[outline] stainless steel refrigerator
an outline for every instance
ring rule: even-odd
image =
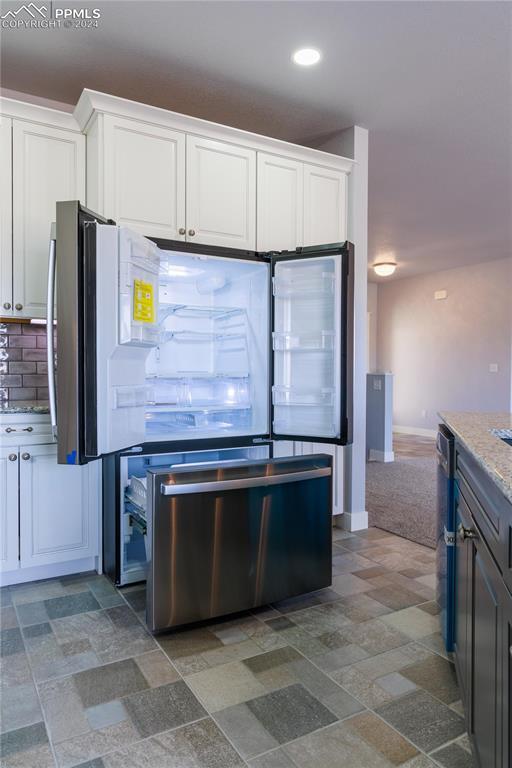
[[[353,248],[349,242],[299,248],[295,251],[260,253],[145,237],[93,213],[74,201],[57,203],[55,264],[58,350],[56,372],[50,371],[51,414],[58,440],[58,462],[68,464],[81,464],[104,457],[105,496],[109,509],[105,523],[104,548],[106,570],[118,584],[145,577],[144,554],[152,555],[145,520],[138,514],[137,499],[148,497],[151,471],[164,472],[181,465],[216,462],[217,469],[225,462],[242,462],[249,477],[253,463],[267,462],[266,474],[279,474],[278,460],[270,458],[273,440],[296,440],[343,445],[351,442],[352,324]],[[134,569],[129,567],[126,543],[135,538],[140,534]],[[309,457],[295,460],[293,472],[310,471]],[[286,490],[297,487],[295,482],[283,482],[279,504],[286,505]],[[53,275],[50,269],[48,311],[51,322]]]

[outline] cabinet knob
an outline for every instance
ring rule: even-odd
[[[180,227],[178,231],[179,234],[181,235],[185,235],[186,233],[186,228],[182,227]]]
[[[195,230],[193,229],[189,229],[188,231],[188,235],[190,236],[194,236],[195,234]]]
[[[11,462],[13,462],[17,460],[17,454],[13,453],[11,455],[10,453],[8,457]]]
[[[23,454],[22,452],[21,458],[26,461],[30,459],[31,457],[30,453],[26,452],[24,452]]]
[[[4,302],[3,307],[6,310],[10,310],[11,308],[11,303],[9,302]]]
[[[23,309],[23,305],[21,303],[17,303],[15,304],[15,308],[17,311],[21,311]]]
[[[478,537],[476,531],[471,528],[466,528],[461,522],[457,531],[459,541],[463,541],[467,539],[477,539]]]
[[[28,427],[22,429],[22,431],[32,432],[33,431],[33,427],[32,426],[28,426]]]
[[[6,433],[16,432],[16,429],[11,427],[6,427],[5,430]]]

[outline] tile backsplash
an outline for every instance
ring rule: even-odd
[[[25,400],[34,401],[48,401],[46,325],[32,323],[0,322],[0,402]]]

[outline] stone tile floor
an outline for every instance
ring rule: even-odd
[[[333,529],[333,587],[229,619],[153,638],[143,627],[144,591],[140,585],[118,591],[103,577],[91,573],[1,589],[1,707],[0,764],[5,768],[143,768],[390,768],[397,765],[406,768],[469,768],[473,766],[452,663],[443,650],[434,595],[435,556],[433,551],[375,528],[353,535]]]

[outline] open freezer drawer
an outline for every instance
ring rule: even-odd
[[[326,587],[331,584],[331,457],[322,453],[305,457],[289,457],[250,463],[238,461],[200,468],[181,468],[171,471],[148,470],[148,533],[151,543],[147,588],[147,621],[149,629],[154,632],[248,609]]]

